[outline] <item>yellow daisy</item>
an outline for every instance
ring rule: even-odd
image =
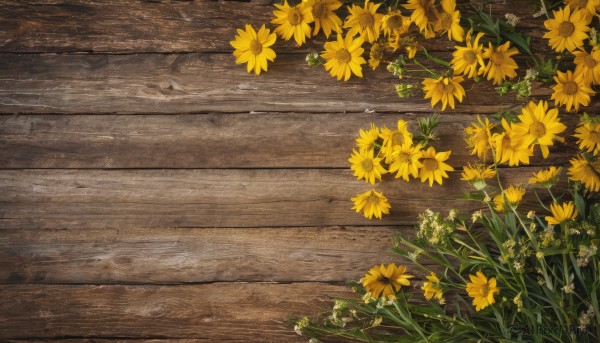
[[[382,264],[379,266],[375,266],[369,270],[369,271],[360,281],[365,288],[366,292],[370,294],[372,298],[379,298],[380,296],[387,297],[392,297],[400,290],[402,286],[410,286],[410,281],[408,280],[415,276],[406,273],[406,266],[396,266],[393,262],[386,267]]]
[[[359,151],[353,150],[353,153],[348,160],[351,164],[351,170],[353,170],[357,180],[364,179],[368,183],[375,184],[376,180],[381,180],[381,175],[388,173],[381,165],[382,158],[375,158],[373,150],[367,150]]]
[[[471,151],[470,152],[471,155],[476,155],[484,161],[486,161],[488,152],[491,146],[490,144],[490,140],[492,136],[491,130],[497,126],[494,124],[490,123],[488,118],[486,117],[484,122],[479,115],[477,118],[479,125],[476,123],[471,123],[471,126],[465,128],[465,138],[468,147]]]
[[[359,213],[362,211],[365,217],[371,220],[373,216],[380,219],[382,218],[382,214],[389,214],[389,210],[391,207],[386,197],[380,192],[374,190],[370,190],[351,199],[354,203],[354,207],[352,209]]]
[[[352,74],[362,78],[362,69],[361,65],[366,63],[365,59],[361,56],[365,50],[361,47],[363,43],[363,39],[361,37],[354,39],[349,33],[344,39],[341,34],[337,34],[337,41],[327,42],[324,44],[325,51],[320,55],[326,60],[325,69],[330,71],[331,76],[335,77],[339,80],[347,81]]]
[[[407,144],[411,146],[413,143],[413,137],[412,133],[408,129],[408,123],[405,121],[400,119],[397,123],[397,130],[392,130],[384,126],[381,131],[380,135],[383,140],[381,151],[385,158],[385,163],[389,164],[392,162],[394,149],[395,146],[401,146]]]
[[[529,184],[538,184],[545,188],[550,188],[558,181],[558,177],[562,170],[562,167],[556,167],[552,166],[547,169],[542,170],[537,173],[534,173],[534,177],[529,180]]]
[[[525,196],[525,191],[524,187],[511,185],[506,189],[502,192],[502,194],[507,204],[510,208],[516,208],[523,198],[524,194]]]
[[[289,41],[293,36],[298,46],[300,46],[305,43],[307,37],[311,38],[311,29],[308,23],[312,23],[314,20],[311,12],[311,8],[308,8],[305,3],[301,3],[293,7],[289,6],[286,0],[284,0],[284,5],[275,4],[275,7],[279,9],[272,12],[276,16],[270,23],[278,25],[274,32],[284,39]]]
[[[543,38],[549,39],[549,44],[556,52],[561,52],[566,49],[571,52],[582,48],[584,40],[588,38],[587,32],[590,32],[589,23],[590,23],[585,10],[572,10],[568,5],[553,12],[553,18],[546,20],[544,25],[548,31],[544,34]]]
[[[408,32],[410,25],[410,18],[402,16],[400,10],[389,10],[387,14],[383,17],[382,22],[382,30],[385,36],[389,38],[398,38]]]
[[[476,164],[472,166],[469,164],[463,167],[463,171],[461,180],[466,181],[478,190],[484,189],[487,185],[484,179],[489,179],[496,176],[496,172],[492,166],[487,166],[480,164]]]
[[[527,144],[525,144],[523,139],[515,135],[513,128],[513,124],[509,124],[505,119],[502,119],[502,126],[505,131],[501,133],[497,133],[492,136],[492,146],[495,150],[495,159],[497,163],[507,163],[511,166],[518,166],[520,163],[529,164],[529,159],[533,154],[531,150],[529,149]]]
[[[559,205],[558,203],[554,203],[550,205],[550,209],[553,216],[546,216],[545,218],[548,224],[556,225],[560,225],[562,222],[574,220],[578,214],[577,208],[576,210],[574,204],[571,200],[570,202]]]
[[[515,71],[518,67],[512,56],[518,54],[518,50],[510,47],[510,41],[496,48],[494,48],[490,42],[487,49],[486,47],[482,58],[489,59],[484,69],[484,73],[487,77],[487,80],[493,80],[493,85],[498,85],[508,78],[513,78],[517,75]]]
[[[598,10],[600,10],[600,0],[565,0],[564,2],[573,10],[577,10],[582,9],[586,11],[586,18],[590,20],[595,16]]]
[[[443,292],[440,285],[440,280],[433,271],[429,276],[426,276],[427,281],[422,284],[424,285],[420,288],[424,291],[424,296],[427,300],[431,300],[433,298],[437,299],[440,303],[443,299]]]
[[[431,98],[432,107],[436,105],[441,99],[443,112],[445,110],[448,103],[452,109],[456,108],[454,98],[456,97],[460,103],[466,94],[464,88],[459,84],[465,79],[461,76],[447,77],[440,76],[437,80],[432,78],[425,78],[422,83],[424,92],[426,92],[424,99],[428,99]]]
[[[478,42],[484,35],[482,32],[478,33],[474,40],[471,39],[472,29],[466,35],[466,47],[455,46],[455,50],[453,53],[453,57],[451,64],[454,71],[457,75],[463,75],[469,78],[472,78],[479,75],[484,72],[485,63],[483,59],[483,45]]]
[[[246,25],[245,30],[237,29],[238,35],[235,36],[235,40],[229,42],[235,49],[233,54],[236,58],[236,64],[240,64],[247,63],[247,70],[249,73],[253,71],[258,76],[262,70],[267,71],[267,60],[274,61],[276,54],[270,47],[276,42],[276,35],[263,25],[257,33],[251,25]]]
[[[584,122],[578,126],[574,135],[578,139],[577,143],[580,149],[585,150],[591,153],[595,156],[600,153],[600,122]]]
[[[341,32],[342,21],[334,11],[341,7],[342,3],[337,0],[304,0],[306,7],[310,9],[315,25],[313,32],[313,36],[318,34],[321,28],[328,39],[332,31]]]
[[[584,51],[575,51],[573,54],[575,55],[574,62],[576,66],[574,74],[582,75],[583,81],[586,84],[600,84],[600,50],[592,50],[590,54]]]
[[[558,118],[558,109],[555,108],[548,110],[548,103],[542,100],[536,105],[532,100],[528,105],[522,109],[522,113],[517,117],[521,122],[514,125],[515,134],[524,140],[523,144],[528,145],[536,144],[540,146],[544,158],[548,157],[549,151],[548,147],[553,145],[553,139],[563,140],[559,134],[566,130],[566,126],[560,122],[560,118]]]
[[[494,204],[494,210],[498,212],[504,212],[509,210],[507,209],[509,208],[505,207],[504,200],[504,196],[501,194],[496,194],[492,200]]]
[[[585,187],[591,191],[598,192],[600,191],[600,161],[591,162],[586,159],[583,156],[579,155],[570,161],[571,165],[568,170],[569,175],[572,180],[581,182]]]
[[[389,167],[389,172],[392,173],[397,172],[396,178],[402,177],[402,180],[409,181],[409,175],[415,178],[418,176],[419,170],[423,165],[419,160],[422,156],[421,145],[412,146],[412,144],[408,142],[402,145],[395,145],[393,148],[393,161]]]
[[[449,178],[447,171],[455,171],[452,167],[444,162],[450,157],[452,151],[440,152],[438,153],[431,145],[427,150],[422,152],[422,157],[420,161],[422,165],[419,175],[422,182],[429,181],[429,187],[433,186],[434,181],[441,185],[442,183],[442,178]]]
[[[434,29],[433,26],[438,19],[438,12],[435,6],[434,0],[408,0],[407,4],[401,5],[405,8],[412,11],[411,14],[411,21],[416,24],[425,38],[431,38],[435,37]]]
[[[356,139],[357,146],[361,151],[366,150],[375,150],[375,144],[379,137],[380,132],[378,128],[371,122],[371,128],[368,130],[359,129],[359,133],[360,137]]]
[[[551,99],[555,100],[555,105],[565,105],[567,111],[571,111],[572,107],[577,112],[579,109],[579,105],[588,106],[590,99],[590,95],[594,95],[596,93],[587,85],[586,85],[581,74],[575,74],[569,70],[565,73],[558,71],[554,79],[557,84],[551,88],[555,91],[551,96]]]
[[[371,3],[367,0],[365,0],[364,6],[362,9],[360,6],[352,5],[352,7],[348,8],[349,14],[344,24],[344,28],[349,28],[347,35],[350,36],[354,36],[358,33],[367,43],[372,43],[378,39],[382,24],[383,14],[381,14],[376,12],[381,4],[377,4]]]
[[[500,293],[500,289],[497,287],[497,283],[496,278],[492,277],[488,279],[484,274],[479,271],[474,275],[469,275],[471,282],[466,284],[466,290],[469,296],[473,298],[473,305],[476,306],[476,311],[479,311],[495,303],[494,295]]]
[[[464,39],[464,29],[460,25],[460,11],[456,10],[456,0],[441,0],[441,4],[443,11],[438,14],[438,19],[435,24],[435,31],[443,33],[447,32],[449,40],[453,40],[457,42],[462,42]]]

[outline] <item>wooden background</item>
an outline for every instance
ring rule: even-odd
[[[304,340],[294,334],[286,321],[290,314],[317,314],[332,296],[349,296],[345,281],[360,278],[373,264],[399,262],[389,251],[394,234],[412,234],[417,215],[424,210],[475,209],[481,205],[459,200],[466,187],[456,172],[443,188],[388,179],[378,186],[392,202],[392,214],[381,221],[368,221],[351,211],[350,198],[371,188],[353,178],[347,162],[358,128],[367,128],[371,122],[392,127],[400,117],[414,125],[417,118],[431,112],[429,102],[418,97],[402,100],[394,94],[395,78],[385,71],[365,71],[365,78],[339,83],[321,68],[309,68],[304,61],[307,51],[321,49],[323,40],[320,36],[307,48],[294,48],[292,43],[276,43],[277,59],[261,77],[245,73],[245,66],[235,66],[229,43],[239,26],[269,22],[272,10],[269,1],[43,1],[0,1],[0,339],[179,339],[292,342]],[[498,97],[490,85],[470,85],[465,103],[442,115],[440,148],[453,150],[451,164],[458,168],[471,160],[463,143],[462,129],[479,114],[493,113],[515,103],[514,97]],[[504,171],[504,179],[524,183],[540,165],[564,164],[575,150],[571,144],[555,147],[549,160],[534,159],[531,166]],[[532,2],[518,0],[518,5],[495,4],[489,9],[500,16],[509,11],[528,16],[520,25],[534,36],[541,37],[541,20],[531,20]],[[427,43],[430,49],[448,55],[453,43],[442,40]],[[577,118],[563,115],[572,130]],[[535,94],[548,95],[548,89]]]

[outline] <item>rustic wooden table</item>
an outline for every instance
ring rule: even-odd
[[[272,7],[264,2],[215,1],[39,1],[0,1],[0,339],[182,339],[293,342],[301,340],[286,322],[289,314],[315,314],[331,296],[349,295],[344,281],[361,277],[373,264],[398,261],[389,251],[393,236],[400,232],[411,233],[418,213],[426,209],[475,209],[480,205],[459,200],[466,188],[456,172],[443,188],[429,188],[420,184],[389,180],[381,184],[393,205],[393,213],[382,221],[369,221],[351,211],[351,198],[369,187],[353,179],[347,160],[359,128],[367,128],[371,122],[392,127],[400,117],[414,124],[418,117],[431,112],[429,102],[420,98],[400,99],[394,94],[394,76],[384,71],[365,71],[366,78],[339,83],[320,68],[309,68],[304,61],[307,51],[322,49],[322,38],[299,50],[288,43],[277,43],[278,57],[259,78],[234,63],[230,43],[238,26],[270,22]],[[440,134],[444,149],[453,149],[452,164],[458,168],[470,161],[461,132],[477,114],[493,113],[515,102],[513,97],[499,98],[491,86],[483,85],[470,92],[458,110],[443,113]],[[548,160],[534,159],[531,166],[509,171],[507,179],[516,182],[527,180],[542,165],[563,165],[575,150],[571,144],[556,147]],[[430,48],[449,52],[452,44],[441,40]],[[576,117],[564,117],[571,128],[576,124]],[[522,4],[518,10],[526,13],[531,9]]]

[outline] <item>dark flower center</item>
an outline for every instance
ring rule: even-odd
[[[422,161],[423,167],[429,171],[433,171],[437,170],[439,165],[437,161],[435,159],[429,158],[427,158]]]
[[[392,30],[401,28],[403,23],[402,17],[399,15],[394,15],[389,17],[388,17],[386,21],[387,26]]]
[[[560,35],[564,37],[569,37],[573,33],[575,28],[573,24],[571,22],[565,21],[560,24],[558,30]]]
[[[302,16],[299,10],[295,9],[292,9],[288,14],[288,20],[291,25],[296,25],[300,24],[302,20]]]
[[[563,92],[568,95],[572,95],[576,94],[578,90],[578,86],[576,82],[572,81],[569,81],[565,83],[563,87]]]
[[[254,39],[255,40],[250,41],[250,50],[253,54],[258,55],[262,50],[262,45],[258,40]]]
[[[314,8],[313,6],[312,11],[313,17],[318,18],[322,18],[326,17],[327,12],[327,8],[323,3],[319,2],[317,3],[315,3]]]
[[[538,138],[539,138],[545,135],[546,131],[546,128],[544,124],[538,121],[536,121],[530,125],[530,133],[534,136]]]
[[[369,27],[373,26],[374,22],[374,20],[373,16],[369,13],[362,13],[359,17],[358,22],[359,20],[359,24],[364,28],[365,27]]]
[[[343,63],[347,63],[351,61],[351,54],[345,49],[341,49],[337,51],[335,56],[337,60]]]

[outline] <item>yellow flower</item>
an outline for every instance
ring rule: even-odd
[[[469,78],[472,78],[483,73],[485,65],[483,58],[483,46],[478,42],[484,35],[482,32],[478,33],[474,40],[471,39],[472,31],[471,29],[466,36],[466,47],[455,46],[455,50],[453,53],[453,57],[451,64],[454,71],[457,75],[463,75]]]
[[[529,184],[538,184],[546,188],[550,188],[558,181],[558,177],[562,169],[562,167],[557,168],[552,166],[547,169],[540,170],[538,173],[534,173],[534,177],[529,180]]]
[[[574,135],[578,139],[577,143],[580,149],[585,150],[591,153],[596,157],[600,152],[600,122],[584,122],[578,126]]]
[[[352,209],[359,213],[362,211],[365,217],[371,220],[373,216],[380,219],[382,218],[382,214],[389,214],[389,210],[391,207],[386,197],[380,192],[374,190],[370,190],[351,199],[354,203],[354,207]]]
[[[494,209],[499,212],[504,211],[507,207],[513,209],[517,207],[519,203],[523,198],[525,194],[525,189],[521,186],[517,186],[511,185],[500,194],[495,196],[493,200],[495,205]]]
[[[494,48],[490,42],[487,49],[486,48],[483,54],[483,58],[489,59],[484,69],[484,73],[487,77],[487,80],[493,80],[493,85],[498,85],[508,78],[513,78],[517,75],[515,71],[519,67],[511,56],[518,54],[518,50],[510,47],[510,41],[496,48]]]
[[[361,151],[366,150],[374,150],[375,146],[375,143],[379,137],[379,130],[372,122],[370,130],[364,130],[360,129],[359,132],[360,137],[356,139],[357,146]]]
[[[381,4],[377,4],[371,3],[367,0],[365,0],[364,7],[354,5],[348,8],[349,14],[344,25],[344,28],[349,28],[347,35],[350,36],[354,36],[358,33],[367,43],[372,43],[378,39],[382,24],[383,14],[375,13]]]
[[[464,39],[464,29],[460,25],[460,11],[456,10],[456,0],[441,0],[441,4],[443,11],[438,14],[438,18],[435,24],[435,31],[444,33],[447,32],[449,40],[453,40],[461,43]]]
[[[274,61],[276,54],[270,47],[276,42],[276,35],[273,33],[271,34],[269,29],[266,29],[264,24],[257,33],[251,25],[246,25],[245,30],[237,29],[238,35],[230,43],[235,49],[233,54],[236,58],[236,64],[240,64],[247,63],[247,70],[249,73],[253,71],[258,76],[262,70],[267,71],[267,60]]]
[[[466,94],[464,88],[459,84],[464,80],[462,76],[446,77],[441,76],[437,80],[432,78],[425,78],[422,83],[424,92],[426,92],[424,99],[428,99],[431,98],[432,107],[436,105],[441,99],[442,103],[442,112],[447,108],[448,103],[453,110],[455,107],[454,96],[461,102]]]
[[[408,129],[408,125],[405,121],[400,119],[397,123],[397,130],[391,130],[384,126],[381,131],[381,135],[380,135],[383,140],[381,151],[385,156],[385,163],[390,164],[393,159],[394,146],[401,146],[407,144],[412,147],[413,141],[413,136]]]
[[[551,99],[555,100],[555,105],[565,105],[567,111],[571,111],[573,107],[575,111],[579,111],[579,105],[588,106],[590,99],[590,95],[594,95],[596,93],[587,85],[586,85],[581,74],[575,74],[569,70],[565,73],[558,71],[554,79],[557,84],[551,88],[555,91],[551,96]]]
[[[582,9],[586,11],[586,18],[590,20],[595,16],[598,10],[600,10],[600,0],[565,0],[564,2],[573,10]]]
[[[473,305],[476,306],[476,311],[480,311],[490,305],[495,303],[494,295],[500,293],[500,290],[497,286],[497,280],[493,277],[489,279],[482,273],[479,271],[474,275],[469,275],[471,282],[466,284],[466,290],[469,296],[473,298]]]
[[[308,24],[314,21],[310,8],[306,7],[305,3],[301,3],[293,7],[289,6],[286,0],[284,0],[284,5],[275,4],[275,7],[279,9],[273,11],[275,18],[270,22],[279,26],[273,31],[286,40],[292,39],[292,35],[299,47],[304,44],[307,37],[311,38],[311,29]]]
[[[353,150],[353,154],[348,160],[351,164],[351,168],[354,172],[354,176],[356,176],[357,180],[364,179],[368,183],[375,184],[376,180],[381,180],[381,175],[388,172],[381,166],[381,162],[382,158],[378,158],[374,157],[374,150],[365,150],[359,151]]]
[[[428,281],[424,283],[421,288],[424,292],[424,296],[427,300],[431,300],[433,298],[438,299],[440,302],[443,298],[443,294],[442,290],[440,286],[440,281],[434,272],[431,272],[431,275],[426,277]]]
[[[544,34],[543,38],[549,39],[549,44],[556,52],[561,52],[566,49],[571,52],[583,48],[583,41],[588,38],[589,26],[590,21],[587,18],[586,10],[576,10],[572,11],[568,5],[553,12],[553,18],[545,21],[544,25],[548,31]]]
[[[321,28],[328,39],[332,31],[341,32],[342,21],[334,11],[341,7],[342,3],[337,0],[304,0],[306,7],[310,9],[315,25],[312,35],[317,35]]]
[[[584,51],[575,51],[573,54],[575,55],[574,62],[576,66],[574,74],[578,75],[582,75],[583,82],[588,85],[593,83],[597,85],[600,84],[600,50],[592,50],[590,54]]]
[[[422,182],[429,181],[429,187],[433,186],[434,181],[441,185],[442,183],[442,178],[449,178],[447,171],[455,171],[452,167],[444,162],[450,157],[452,151],[440,152],[438,153],[431,145],[427,150],[423,152],[421,162],[422,166],[420,170],[419,176]]]
[[[558,117],[558,109],[555,108],[548,110],[548,103],[542,100],[536,105],[532,100],[528,105],[522,109],[522,113],[518,117],[520,123],[515,124],[513,127],[516,135],[521,137],[524,141],[523,144],[528,145],[539,144],[544,158],[548,158],[549,152],[548,147],[553,145],[553,139],[564,140],[557,135],[566,130],[566,126],[561,123]]]
[[[472,166],[469,164],[463,167],[463,171],[461,180],[466,181],[473,186],[478,190],[481,190],[486,187],[485,179],[492,178],[496,176],[496,172],[491,166],[487,166],[480,164],[476,164]]]
[[[568,173],[572,180],[581,182],[585,187],[591,191],[597,192],[600,191],[600,161],[590,162],[582,156],[578,155],[574,159],[570,160],[571,165],[569,168]]]
[[[421,145],[412,146],[412,144],[408,142],[402,145],[395,145],[393,148],[393,161],[389,167],[389,172],[393,173],[397,171],[396,179],[402,177],[402,180],[409,181],[409,176],[416,178],[419,173],[419,169],[423,166],[419,160],[422,156]]]
[[[348,34],[344,39],[341,34],[337,34],[337,41],[327,42],[324,44],[325,51],[320,55],[326,60],[325,69],[330,71],[331,76],[336,77],[339,81],[343,78],[346,82],[350,77],[352,73],[358,77],[362,77],[362,70],[361,65],[366,63],[365,59],[361,56],[365,50],[360,46],[364,43],[362,38],[353,39],[351,35]]]
[[[571,200],[570,202],[559,205],[558,203],[554,203],[550,205],[550,209],[553,216],[546,216],[545,218],[548,223],[554,225],[559,225],[563,222],[567,221],[571,221],[577,217],[578,213],[577,208],[576,210],[574,204]]]
[[[370,67],[374,70],[376,70],[379,66],[382,60],[384,59],[385,45],[377,42],[376,42],[372,44],[369,54],[369,59],[368,63]]]
[[[400,10],[389,10],[389,12],[383,17],[382,22],[382,30],[385,36],[389,38],[398,38],[404,34],[407,33],[410,27],[410,18],[402,16]]]
[[[438,15],[438,11],[436,10],[434,0],[408,0],[407,4],[402,5],[405,9],[412,10],[411,17],[411,21],[416,24],[425,38],[431,38],[435,37],[435,34],[433,28],[434,23],[437,21]]]
[[[490,144],[490,140],[492,136],[491,131],[496,125],[490,123],[488,118],[486,117],[484,122],[479,115],[477,118],[480,125],[478,127],[477,123],[471,123],[471,126],[465,128],[465,139],[467,143],[468,148],[471,149],[470,154],[472,155],[476,155],[484,161],[486,161],[488,152],[491,146]]]
[[[413,278],[413,275],[405,274],[407,268],[404,266],[396,266],[393,262],[386,267],[382,264],[379,266],[375,266],[369,270],[369,272],[360,280],[367,292],[374,298],[379,298],[380,296],[387,297],[392,297],[400,290],[402,286],[409,286],[410,282],[409,279]]]
[[[494,134],[492,137],[492,146],[495,150],[495,159],[497,163],[507,163],[511,166],[518,166],[520,163],[529,164],[529,159],[533,154],[526,143],[524,145],[524,140],[516,136],[513,129],[513,124],[509,124],[503,117],[501,124],[505,131],[501,133]]]

